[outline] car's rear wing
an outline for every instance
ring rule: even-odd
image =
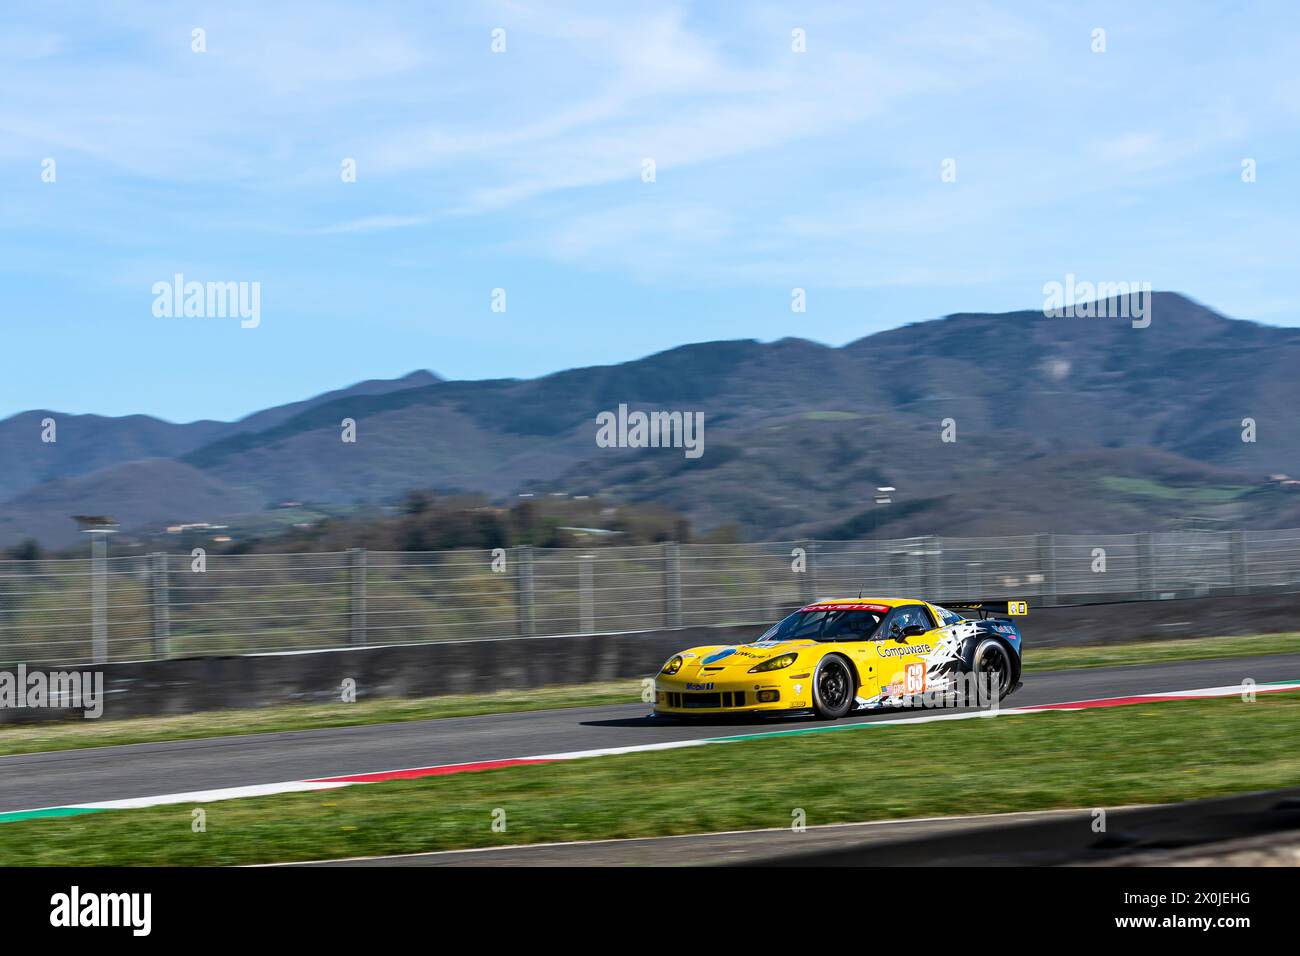
[[[1028,612],[1027,602],[1020,600],[998,600],[998,601],[956,602],[940,602],[941,606],[956,611],[973,611],[979,613],[981,620],[991,614],[1001,616],[1026,616]]]

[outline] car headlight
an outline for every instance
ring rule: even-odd
[[[768,660],[757,665],[750,669],[749,673],[756,673],[772,671],[786,668],[791,666],[797,660],[797,653],[790,652]]]
[[[670,659],[663,667],[661,673],[666,676],[673,676],[679,671],[683,663],[683,659],[679,654]]]

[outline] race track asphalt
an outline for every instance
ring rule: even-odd
[[[647,718],[647,704],[635,702],[629,704],[181,741],[0,757],[0,812],[454,763],[471,762],[720,736],[754,731],[755,722],[666,723]],[[1061,671],[1028,675],[1022,688],[1005,703],[1013,707],[1231,685],[1248,678],[1261,682],[1300,679],[1300,653],[1259,657]],[[915,709],[862,716],[850,720],[884,720],[917,715]],[[759,723],[758,730],[800,725],[800,721]]]

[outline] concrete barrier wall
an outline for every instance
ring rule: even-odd
[[[475,693],[652,676],[672,653],[690,646],[751,641],[763,631],[763,625],[735,627],[699,627],[617,634],[492,639],[271,655],[194,658],[103,665],[106,719],[166,715],[303,702],[339,701],[344,679],[355,680],[358,699]],[[1023,624],[1028,657],[1036,647],[1078,646],[1200,636],[1230,636],[1298,630],[1296,612],[1300,594],[1146,602],[1033,609]],[[70,718],[66,710],[0,708],[0,724]]]

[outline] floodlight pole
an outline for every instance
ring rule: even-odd
[[[880,486],[876,488],[874,500],[877,507],[873,509],[873,539],[878,539],[879,507],[892,502],[892,495],[897,489],[893,486]]]

